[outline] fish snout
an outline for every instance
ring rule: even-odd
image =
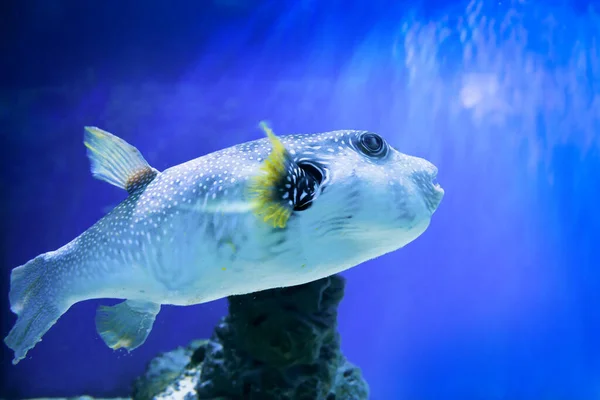
[[[437,180],[437,174],[438,170],[435,166],[435,172],[431,176],[430,184],[432,189],[432,191],[429,196],[429,201],[428,205],[432,213],[437,209],[443,198],[445,193],[444,189],[440,185]]]
[[[431,213],[436,211],[444,196],[445,192],[437,180],[438,173],[438,169],[435,165],[428,161],[420,158],[420,168],[413,173],[413,180],[419,188],[424,197],[425,204]]]

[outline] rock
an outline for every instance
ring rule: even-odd
[[[150,363],[145,374],[135,382],[133,396],[134,400],[164,399],[261,400],[368,400],[369,389],[359,369],[347,361],[340,351],[340,339],[337,329],[337,308],[344,294],[344,280],[337,275],[302,285],[228,298],[229,313],[216,328],[210,340],[198,341],[159,356]]]
[[[28,399],[31,400],[131,400],[131,398],[97,398],[85,395],[81,396],[60,398],[53,397],[55,398],[40,398]]]
[[[229,298],[229,314],[217,327],[212,337],[201,351],[204,355],[197,391],[198,399],[222,398],[226,399],[331,400],[360,400],[368,398],[368,387],[359,370],[347,361],[340,351],[340,339],[337,330],[337,307],[344,294],[344,280],[337,275],[303,285],[266,291]]]
[[[198,382],[201,370],[201,365],[202,359],[198,360],[199,355],[203,353],[203,348],[207,345],[207,340],[199,340],[191,343],[185,347],[179,347],[172,351],[161,354],[150,362],[144,375],[139,378],[134,382],[133,399],[138,400],[165,399],[183,399],[187,398],[194,399],[196,398],[195,388]]]

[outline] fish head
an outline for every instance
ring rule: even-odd
[[[419,237],[427,228],[444,195],[444,191],[436,180],[438,170],[432,163],[424,159],[401,153],[388,144],[385,139],[376,133],[365,131],[335,131],[304,139],[302,146],[295,145],[295,162],[319,183],[309,208],[293,214],[303,227],[302,236],[314,239],[312,246],[322,246],[321,252],[330,252],[338,260],[342,257],[352,258],[357,263],[393,251],[404,246]],[[286,143],[293,148],[294,143]]]

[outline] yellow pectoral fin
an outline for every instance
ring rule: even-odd
[[[286,226],[288,220],[292,213],[293,208],[277,197],[277,188],[286,178],[287,165],[289,161],[289,155],[284,145],[265,122],[261,122],[260,125],[267,135],[270,141],[272,148],[271,153],[264,161],[260,169],[260,173],[250,180],[249,189],[249,193],[253,201],[255,214],[274,227],[283,228]]]

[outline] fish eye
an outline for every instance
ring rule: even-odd
[[[361,135],[359,139],[359,144],[362,151],[367,155],[373,157],[384,157],[387,153],[387,145],[383,138],[375,133],[368,132]]]

